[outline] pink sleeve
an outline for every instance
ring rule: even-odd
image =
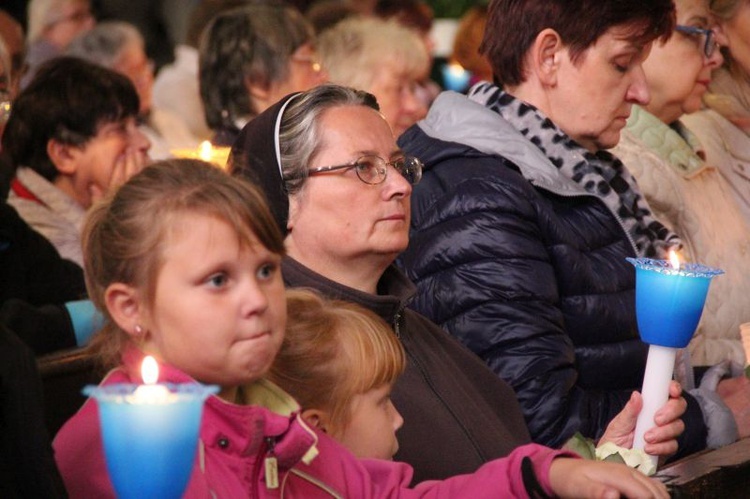
[[[418,484],[412,491],[405,488],[411,477],[411,469],[403,464],[374,460],[362,460],[363,464],[368,471],[373,481],[373,490],[379,491],[381,497],[388,497],[445,499],[458,497],[487,498],[526,498],[530,496],[523,479],[522,464],[527,458],[533,472],[532,481],[536,481],[547,495],[554,496],[549,483],[549,471],[552,460],[558,457],[579,457],[567,451],[559,451],[535,444],[529,444],[516,449],[507,457],[490,461],[471,474],[460,475],[441,481],[429,481]]]
[[[114,498],[115,494],[107,473],[101,438],[97,404],[94,400],[88,399],[80,410],[61,427],[53,442],[56,461],[69,495],[73,499],[80,497]]]

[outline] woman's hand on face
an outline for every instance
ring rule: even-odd
[[[656,426],[647,431],[644,437],[646,444],[643,450],[648,454],[658,456],[668,456],[675,453],[678,449],[677,438],[685,430],[684,422],[680,419],[687,408],[687,403],[681,395],[682,391],[678,382],[672,381],[669,388],[669,399],[666,404],[657,411],[655,415]],[[612,442],[621,447],[632,448],[636,423],[643,404],[641,394],[634,391],[629,401],[620,413],[612,419],[599,443]]]
[[[570,458],[558,458],[553,460],[550,468],[549,477],[550,485],[555,495],[565,498],[577,498],[618,499],[622,496],[630,498],[669,498],[666,487],[660,482],[647,477],[640,472],[623,464],[612,463]]]
[[[94,183],[89,185],[89,193],[93,204],[103,198],[107,193],[116,189],[131,177],[139,172],[151,162],[149,156],[139,149],[132,147],[128,147],[115,161],[107,186],[100,186]]]

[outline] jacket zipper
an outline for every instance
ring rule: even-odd
[[[278,462],[274,452],[275,440],[271,437],[266,437],[265,441],[268,449],[264,461],[264,467],[266,488],[270,490],[277,489],[279,485],[278,474]]]

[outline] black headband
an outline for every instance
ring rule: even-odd
[[[287,235],[287,225],[289,213],[289,200],[282,174],[279,149],[279,133],[282,116],[289,102],[300,93],[294,93],[288,95],[247,123],[240,133],[232,146],[228,163],[230,172],[234,175],[239,176],[253,183],[260,189],[267,199],[270,210],[283,235]]]

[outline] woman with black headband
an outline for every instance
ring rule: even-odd
[[[470,352],[430,321],[405,307],[415,290],[411,282],[391,263],[408,244],[412,185],[421,179],[421,162],[400,152],[392,134],[372,95],[340,86],[326,85],[286,97],[246,125],[232,149],[230,170],[257,183],[267,195],[273,215],[284,233],[288,256],[282,265],[286,286],[313,288],[330,297],[355,302],[377,313],[389,323],[407,351],[407,370],[394,387],[393,402],[406,421],[399,433],[400,448],[394,459],[410,463],[415,469],[415,481],[443,478],[460,473],[472,472],[489,459],[507,455],[513,449],[531,440],[514,392]],[[676,450],[675,436],[683,429],[679,418],[686,406],[677,389],[662,412],[666,422],[655,430],[648,452],[666,455]],[[624,445],[632,431],[641,400],[637,397],[610,426],[606,438]]]

